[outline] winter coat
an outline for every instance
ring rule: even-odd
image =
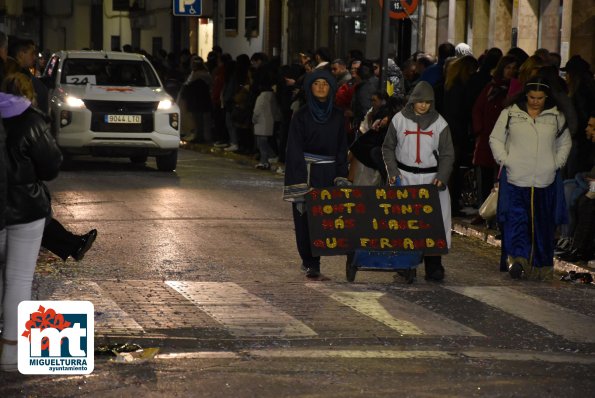
[[[278,106],[275,94],[271,91],[263,91],[258,96],[255,103],[252,117],[252,121],[254,125],[254,135],[265,136],[273,136],[274,128],[275,121],[280,121],[281,117],[279,106]]]
[[[469,140],[469,128],[471,120],[471,112],[472,106],[469,102],[467,95],[468,86],[460,81],[456,81],[449,90],[444,86],[444,91],[442,105],[442,109],[437,109],[447,122],[450,128],[454,147],[458,151],[464,151]]]
[[[352,105],[353,119],[357,127],[362,120],[363,120],[368,110],[371,106],[371,100],[372,96],[378,89],[379,79],[375,76],[373,76],[368,79],[360,82],[355,88],[352,100]]]
[[[509,82],[505,81],[498,82],[492,81],[482,90],[474,104],[472,111],[472,131],[475,137],[475,143],[473,157],[473,164],[477,166],[488,167],[496,167],[497,163],[494,159],[489,143],[489,138],[493,128],[504,107],[504,103],[507,96]]]
[[[30,106],[23,110],[19,109],[15,112],[15,106],[11,101],[16,97],[3,93],[0,97],[0,112],[7,135],[8,181],[6,219],[7,225],[24,224],[49,216],[51,212],[50,195],[43,181],[48,181],[57,177],[62,160],[62,155],[49,129],[49,121],[42,112]]]
[[[350,109],[353,96],[355,89],[356,84],[354,84],[353,80],[339,86],[339,87],[335,96],[335,104],[339,109],[346,110]]]
[[[197,78],[183,85],[179,95],[186,105],[187,110],[193,113],[204,112],[210,112],[212,109],[212,105],[209,88],[208,84],[202,78]]]
[[[506,167],[507,182],[518,187],[530,187],[543,188],[548,186],[554,182],[556,171],[566,163],[571,147],[571,139],[569,131],[565,124],[565,117],[555,106],[545,109],[534,119],[527,113],[525,104],[515,104],[503,110],[498,118],[490,137],[489,141],[492,152],[497,163]],[[556,138],[561,129],[562,133]]]
[[[392,86],[393,91],[391,96],[399,98],[404,97],[405,93],[404,78],[401,70],[393,60],[389,58],[387,64],[387,77],[388,81]]]

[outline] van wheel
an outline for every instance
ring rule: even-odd
[[[130,156],[130,161],[133,163],[138,164],[142,164],[146,163],[148,157],[145,155],[136,155],[134,156]]]
[[[165,155],[156,156],[156,161],[157,167],[159,171],[173,171],[176,169],[177,163],[178,150],[175,150]]]

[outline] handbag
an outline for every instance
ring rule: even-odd
[[[479,215],[485,220],[490,220],[496,216],[498,199],[498,187],[495,187],[484,201],[479,210]]]

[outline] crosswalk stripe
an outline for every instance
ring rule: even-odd
[[[492,286],[471,287],[453,286],[445,286],[445,288],[463,295],[467,296],[535,324],[555,334],[575,342],[595,342],[595,319],[563,307],[520,292],[508,287]]]
[[[426,359],[461,360],[468,361],[469,359],[507,361],[523,362],[527,361],[536,362],[591,365],[595,363],[595,358],[588,355],[582,355],[559,353],[546,353],[522,351],[495,350],[491,351],[466,351],[412,350],[382,350],[368,349],[364,350],[352,349],[343,349],[335,347],[331,349],[291,348],[273,349],[249,350],[246,354],[253,358],[306,358],[315,360],[321,358],[346,358],[369,359]]]
[[[557,353],[548,353],[521,351],[496,350],[488,351],[471,351],[405,350],[371,349],[362,350],[332,347],[332,349],[326,348],[322,349],[300,348],[294,349],[290,348],[276,349],[254,349],[240,352],[226,351],[201,351],[168,353],[156,355],[155,359],[164,360],[197,359],[239,359],[243,357],[258,358],[294,358],[316,360],[323,358],[348,359],[387,359],[408,360],[425,359],[458,360],[468,361],[469,359],[517,362],[540,362],[564,364],[575,364],[590,365],[595,364],[595,357],[584,355]]]
[[[382,292],[359,292],[339,290],[335,290],[329,287],[310,282],[307,286],[327,294],[331,298],[397,331],[403,335],[437,335],[460,336],[485,336],[471,328],[435,313],[419,305],[395,296],[390,296]]]
[[[116,302],[107,295],[96,282],[81,280],[75,281],[65,281],[56,287],[50,298],[52,300],[73,300],[74,297],[77,300],[89,301],[93,303],[95,315],[95,330],[99,331],[103,329],[108,330],[112,333],[126,335],[132,333],[136,334],[144,332],[143,328],[127,313],[120,308]]]
[[[166,281],[166,284],[177,291],[223,325],[232,335],[239,337],[312,337],[318,335],[311,328],[279,309],[270,304],[236,284],[229,282],[196,282]]]

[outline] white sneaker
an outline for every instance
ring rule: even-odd
[[[225,148],[224,147],[224,151],[230,152],[237,151],[239,149],[238,145],[234,144],[233,144],[229,146]]]
[[[282,175],[286,174],[285,173],[284,168],[281,166],[280,166],[276,169],[276,173]]]
[[[573,238],[567,237],[558,240],[558,241],[555,248],[555,254],[558,254],[567,251],[571,249],[573,244]]]

